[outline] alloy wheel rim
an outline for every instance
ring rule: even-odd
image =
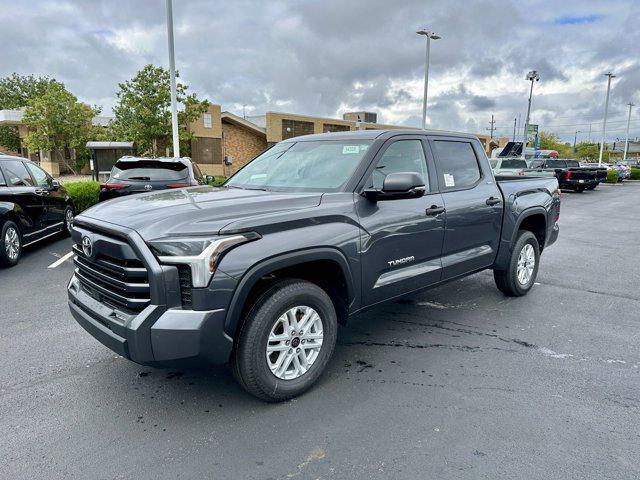
[[[5,234],[5,249],[6,253],[10,260],[15,261],[18,257],[20,246],[19,240],[19,236],[17,232],[14,227],[9,227]]]
[[[74,218],[72,210],[68,209],[66,212],[66,226],[69,233],[71,233],[73,221],[73,217]]]
[[[266,357],[267,363],[273,375],[282,380],[294,380],[305,374],[317,360],[323,343],[323,324],[320,315],[311,307],[302,305],[291,308],[280,315],[271,328],[266,347]]]
[[[536,260],[535,259],[535,253],[532,244],[526,244],[522,249],[518,257],[517,270],[517,276],[518,282],[522,285],[527,285],[530,281],[533,275]]]

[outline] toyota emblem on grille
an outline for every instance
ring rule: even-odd
[[[144,189],[148,191],[151,190],[152,190],[152,185],[148,184],[147,183],[144,187]]]
[[[87,257],[91,257],[93,252],[93,247],[91,239],[87,236],[83,236],[82,241],[82,249],[84,253]]]

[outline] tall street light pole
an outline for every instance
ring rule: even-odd
[[[176,84],[175,65],[174,44],[173,25],[172,4],[172,0],[166,0],[167,29],[168,37],[169,64],[170,78],[171,113],[172,125],[173,149],[173,154],[175,158],[180,158],[179,145],[178,120],[177,111],[177,99]]]
[[[430,30],[422,29],[416,32],[417,34],[426,36],[426,47],[425,68],[424,91],[423,97],[422,120],[422,128],[426,130],[426,118],[427,102],[428,84],[429,66],[430,48],[430,44],[431,40],[436,40],[442,38]]]
[[[629,136],[630,125],[631,115],[631,111],[634,104],[630,102],[630,103],[626,104],[629,106],[628,119],[626,131],[626,137],[624,151],[623,157],[623,161],[626,161],[627,157],[628,150]]]
[[[575,132],[573,146],[573,150],[575,154],[577,151],[576,147],[577,141],[577,134],[582,133],[581,131],[577,130]]]
[[[606,131],[606,124],[607,120],[610,92],[611,80],[616,77],[610,72],[603,74],[608,77],[604,116],[602,132],[602,136],[600,148],[599,152],[599,156],[598,165],[601,166],[602,162],[605,139]]]
[[[534,82],[539,81],[540,77],[536,70],[533,70],[528,72],[525,79],[531,82],[529,99],[528,100],[528,106],[523,136],[523,140],[521,158],[524,159],[525,157],[525,151],[527,144],[528,127],[529,125],[530,115],[532,100],[532,95]]]

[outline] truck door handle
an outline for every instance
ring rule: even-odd
[[[36,189],[35,192],[37,195],[44,195],[46,192],[46,190],[42,189]]]
[[[496,205],[500,203],[501,203],[501,199],[497,198],[492,196],[486,200],[486,204],[490,206]]]
[[[432,205],[431,207],[427,208],[425,212],[427,216],[435,216],[445,212],[445,207],[439,207],[436,205]]]

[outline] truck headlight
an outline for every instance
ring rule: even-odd
[[[209,236],[205,237],[195,236],[178,237],[154,240],[149,242],[150,247],[161,263],[166,264],[181,264],[190,266],[193,287],[206,287],[214,273],[224,253],[235,246],[260,238],[259,234],[252,232],[226,236]]]

